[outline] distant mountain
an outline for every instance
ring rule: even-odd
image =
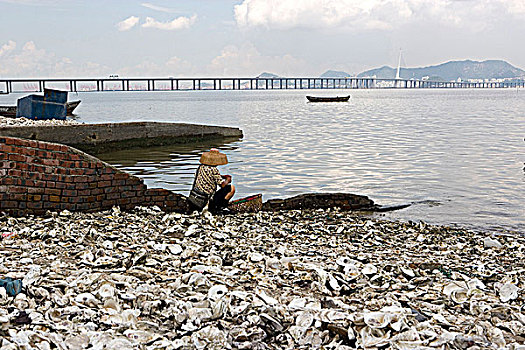
[[[329,70],[319,76],[322,78],[341,78],[348,77],[352,76],[348,73],[343,71],[339,71]]]
[[[495,79],[525,77],[525,71],[512,65],[505,61],[501,60],[473,61],[469,59],[462,61],[450,61],[439,65],[416,68],[400,68],[400,77],[407,79],[420,79],[428,76],[430,80],[440,80],[447,81],[456,80],[460,77],[462,80],[473,79]],[[397,69],[386,66],[378,68],[359,73],[358,77],[373,76],[380,78],[395,78]]]
[[[259,78],[279,78],[279,76],[273,73],[264,72],[260,74],[256,77]]]

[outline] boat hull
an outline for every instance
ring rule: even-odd
[[[17,111],[17,107],[15,106],[0,106],[0,116],[6,117],[10,117],[15,118],[16,116]],[[79,100],[77,101],[67,102],[66,108],[67,108],[66,114],[69,115],[73,115],[73,112],[78,105],[79,105],[81,101]]]
[[[306,96],[309,102],[346,102],[350,99],[350,95],[346,96],[338,97],[340,96],[334,97],[324,97]]]

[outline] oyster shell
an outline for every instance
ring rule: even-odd
[[[94,348],[192,349],[196,348],[245,349],[274,349],[315,348],[334,349],[365,348],[423,349],[432,348],[498,348],[519,349],[523,341],[525,314],[523,294],[525,270],[525,236],[510,233],[496,236],[501,248],[486,248],[482,243],[487,235],[459,228],[441,227],[421,223],[391,222],[333,210],[317,210],[213,216],[209,214],[165,214],[159,208],[139,208],[129,212],[114,210],[98,213],[52,213],[47,217],[0,217],[0,232],[17,232],[1,239],[0,276],[24,280],[24,291],[14,298],[8,296],[4,287],[0,287],[0,328],[4,330],[0,347],[41,349]]]

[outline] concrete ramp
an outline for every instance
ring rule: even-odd
[[[239,128],[179,123],[147,122],[127,122],[125,123],[79,124],[63,125],[13,126],[0,127],[0,136],[12,137],[56,143],[68,145],[90,153],[98,153],[110,150],[116,150],[136,147],[155,146],[192,142],[222,138],[237,140],[243,137],[243,133]]]

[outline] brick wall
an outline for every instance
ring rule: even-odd
[[[98,159],[68,146],[45,142],[0,136],[0,210],[12,215],[43,214],[48,210],[93,211],[105,210],[117,205],[124,209],[129,209],[137,205],[146,206],[156,205],[166,211],[176,211],[185,212],[189,209],[185,197],[164,189],[147,189],[141,179],[121,171]]]

